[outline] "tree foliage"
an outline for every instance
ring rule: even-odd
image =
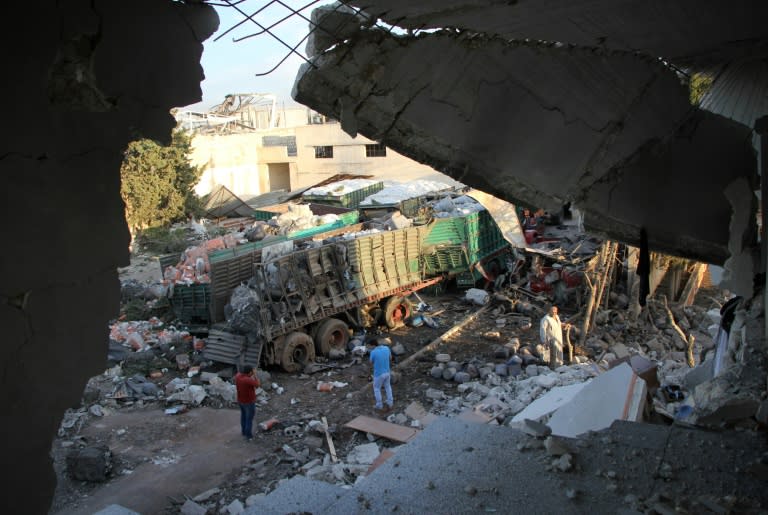
[[[124,159],[121,169],[121,193],[126,206],[126,219],[132,232],[151,227],[162,226],[185,218],[190,214],[197,214],[200,208],[200,200],[194,193],[193,188],[202,175],[203,167],[194,166],[189,159],[192,136],[178,128],[173,134],[171,145],[163,146],[152,140],[144,139],[131,142],[125,152]]]
[[[695,73],[690,77],[689,88],[689,96],[691,104],[698,106],[707,92],[711,89],[714,79],[710,74],[698,72],[700,73]]]

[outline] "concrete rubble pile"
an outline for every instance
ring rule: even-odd
[[[724,299],[712,299],[717,308],[667,302],[665,297],[651,296],[640,312],[632,313],[631,274],[615,279],[599,267],[598,256],[619,262],[617,246],[610,258],[609,244],[583,233],[576,224],[561,225],[557,219],[539,223],[536,239],[527,248],[510,248],[496,280],[465,289],[453,300],[467,312],[482,310],[476,335],[482,349],[471,357],[455,358],[439,347],[422,365],[428,381],[418,401],[386,417],[387,423],[420,432],[440,417],[517,430],[532,437],[532,443],[517,445],[520,452],[542,447],[549,458],[548,471],[565,474],[581,466],[566,440],[609,429],[617,420],[665,425],[682,424],[713,429],[736,428],[753,430],[768,427],[766,392],[765,345],[759,329],[761,298],[745,301],[724,292]],[[122,407],[162,403],[168,416],[199,406],[235,407],[234,368],[215,373],[203,371],[210,364],[201,357],[206,341],[153,318],[146,321],[116,321],[110,328],[111,345],[123,351],[113,356],[115,366],[89,383],[81,409],[68,411],[60,430],[60,437],[74,436],[89,419],[110,415]],[[346,489],[361,484],[366,476],[400,449],[400,445],[373,433],[363,433],[369,442],[360,445],[355,436],[341,444],[338,454],[326,441],[338,430],[304,413],[301,420],[275,426],[284,441],[268,458],[249,465],[242,475],[262,474],[270,464],[290,464],[290,473],[276,487],[297,475]],[[307,262],[289,270],[265,264],[262,274],[235,288],[225,309],[228,327],[241,334],[260,333],[264,318],[279,325],[303,307],[290,302],[302,302],[296,293],[309,275]],[[382,338],[377,327],[372,334],[356,331],[345,347],[303,369],[304,378],[320,370],[336,369],[317,382],[317,391],[328,392],[348,385],[328,378],[349,366],[366,362],[367,346]],[[344,241],[364,235],[411,226],[415,221],[394,210],[355,230],[317,241],[279,243],[263,249],[262,263],[311,247],[332,244],[342,250]],[[549,348],[540,343],[538,322],[551,304],[559,305],[572,352],[565,365],[550,368]],[[476,199],[459,191],[439,191],[422,206],[432,219],[462,216],[486,209]],[[236,513],[258,504],[264,493],[238,499],[211,490],[186,501],[181,513],[202,513],[217,509],[223,513]],[[308,206],[297,205],[263,225],[266,231],[283,233],[318,223]],[[586,323],[587,288],[601,272],[612,281]],[[406,321],[408,327],[438,327],[444,322],[421,301]],[[284,389],[264,376],[258,398],[264,406],[271,401],[267,389],[281,395]],[[74,437],[70,446],[86,456],[101,455]],[[398,361],[406,352],[403,344],[384,337]],[[736,306],[726,328],[719,303]],[[265,314],[261,302],[264,295],[277,300]],[[346,265],[344,252],[338,252],[339,264]]]

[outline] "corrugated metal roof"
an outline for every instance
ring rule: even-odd
[[[730,64],[717,76],[710,89],[701,101],[701,108],[728,118],[743,124],[750,128],[754,128],[755,122],[760,117],[768,114],[768,62],[764,59],[754,58],[737,61]],[[753,143],[757,149],[757,134],[753,138]]]

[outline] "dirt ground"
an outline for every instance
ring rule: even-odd
[[[59,482],[50,513],[57,515],[90,514],[110,504],[118,504],[135,510],[145,515],[177,513],[184,500],[216,487],[222,490],[215,495],[223,507],[235,499],[245,500],[248,496],[272,490],[278,481],[296,475],[292,460],[287,460],[282,448],[285,443],[301,451],[305,434],[294,437],[284,435],[283,429],[296,423],[327,418],[338,455],[343,458],[354,446],[367,442],[365,435],[342,426],[358,415],[383,417],[374,411],[370,377],[371,370],[366,358],[355,360],[348,358],[334,368],[311,374],[288,374],[278,369],[269,369],[271,381],[284,389],[281,395],[269,389],[257,409],[255,424],[273,418],[281,422],[269,431],[257,431],[253,442],[244,442],[239,433],[239,412],[236,406],[212,400],[181,414],[165,415],[165,402],[122,404],[104,417],[89,416],[79,431],[70,430],[53,442],[52,453]],[[438,314],[439,327],[403,327],[381,335],[404,345],[406,352],[396,362],[401,362],[479,308],[462,300],[460,291],[439,296],[420,295]],[[113,454],[113,470],[105,483],[91,483],[74,480],[67,475],[65,459],[70,449],[81,442],[90,445],[107,444]],[[429,387],[456,387],[451,383],[431,378],[429,371],[434,363],[434,351],[400,369],[400,379],[393,385],[396,413],[401,412],[412,400],[428,403],[423,392]],[[476,334],[495,328],[494,320],[481,320],[472,324],[436,352],[449,352],[459,360],[482,356],[489,361],[488,341],[476,338]],[[121,271],[121,278],[129,277],[144,282],[155,280],[160,268],[152,258],[141,258]],[[319,381],[336,381],[349,384],[328,392],[317,391]],[[105,393],[112,388],[111,378],[99,377],[92,379]],[[180,374],[171,370],[155,383],[161,386]],[[216,364],[208,370],[215,371],[232,367]],[[393,444],[379,439],[380,446]]]
[[[54,515],[90,514],[110,504],[119,504],[143,514],[176,514],[185,500],[213,488],[220,489],[206,502],[216,501],[219,510],[238,498],[243,504],[250,495],[269,492],[282,480],[298,473],[294,461],[286,456],[282,446],[289,445],[298,452],[309,448],[312,459],[323,454],[308,445],[304,433],[293,436],[284,435],[283,429],[297,423],[327,417],[337,452],[342,459],[355,446],[367,442],[366,435],[342,426],[358,415],[381,416],[374,411],[370,379],[371,370],[365,358],[356,364],[348,357],[333,368],[313,374],[288,374],[278,370],[270,370],[271,380],[285,390],[281,395],[269,389],[257,409],[255,424],[273,418],[281,422],[269,431],[257,431],[253,442],[244,442],[239,433],[239,412],[235,405],[211,400],[182,414],[166,415],[163,401],[122,405],[103,417],[89,416],[79,431],[71,429],[53,442],[52,453],[59,482],[50,513]],[[497,316],[488,310],[434,350],[424,353],[397,370],[402,375],[394,385],[395,413],[399,413],[414,400],[430,408],[425,392],[429,387],[449,391],[458,385],[430,377],[436,353],[449,353],[455,361],[465,362],[477,357],[484,362],[494,362],[493,347],[517,336],[523,344],[538,339],[538,323],[524,330],[513,324],[499,327],[496,322]],[[398,358],[399,364],[479,308],[464,301],[460,290],[436,296],[420,295],[438,315],[439,327],[403,327],[384,335],[405,347],[406,353]],[[66,474],[65,459],[67,452],[80,442],[108,445],[113,453],[114,466],[109,479],[101,484],[73,480]],[[159,266],[152,258],[141,258],[122,271],[120,277],[152,282],[159,274]],[[317,391],[319,381],[339,381],[349,385],[327,392]],[[161,386],[180,373],[170,370],[155,383]],[[94,380],[105,390],[111,387],[111,379],[104,377]],[[712,308],[711,296],[718,293],[716,289],[699,296]],[[395,445],[383,439],[378,439],[381,446]]]

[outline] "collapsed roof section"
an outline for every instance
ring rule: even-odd
[[[656,56],[677,56],[688,62],[712,61],[724,47],[735,52],[743,40],[765,42],[768,28],[757,25],[756,12],[768,12],[768,5],[751,1],[732,9],[723,2],[706,1],[709,11],[692,2],[679,2],[672,6],[662,2],[569,2],[551,0],[533,10],[529,2],[455,1],[408,3],[397,0],[366,0],[353,3],[390,22],[407,28],[460,27],[427,33],[399,35],[364,22],[353,35],[349,24],[362,18],[352,14],[344,25],[344,41],[319,54],[299,71],[292,96],[298,101],[340,121],[346,132],[382,141],[397,151],[479,189],[508,200],[554,209],[572,200],[585,212],[585,228],[631,244],[638,244],[641,227],[646,228],[652,249],[719,264],[728,256],[729,223],[733,208],[722,191],[736,180],[756,186],[756,160],[749,127],[690,105],[688,90],[674,68]],[[625,14],[642,10],[639,22]],[[334,28],[313,15],[326,31]]]
[[[754,44],[764,44],[768,29],[763,21],[768,15],[768,5],[762,0],[744,0],[737,2],[722,0],[610,0],[430,0],[415,2],[408,0],[355,0],[350,3],[360,7],[372,17],[382,19],[390,24],[410,29],[454,28],[519,40],[559,41],[578,46],[638,52],[672,61],[678,65],[698,63],[703,64],[754,54]]]

